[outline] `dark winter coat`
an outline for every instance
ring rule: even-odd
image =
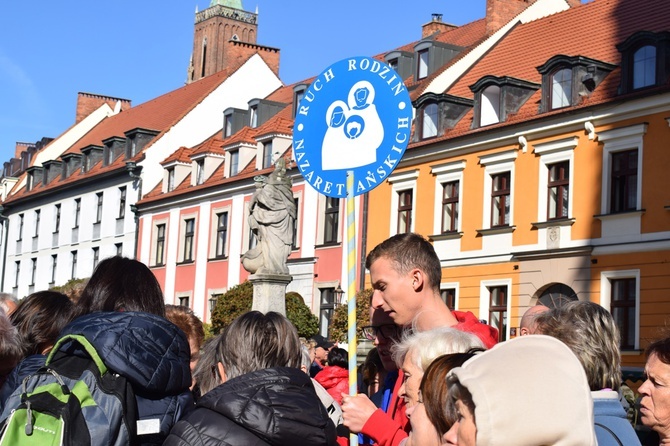
[[[280,367],[256,371],[229,380],[206,394],[198,401],[196,409],[176,424],[165,443],[166,446],[257,446],[336,445],[335,427],[315,392],[309,376],[298,369]]]
[[[175,423],[187,412],[193,408],[193,400],[189,387],[191,383],[189,344],[183,331],[164,318],[152,314],[137,312],[101,312],[81,316],[65,327],[61,335],[76,334],[85,336],[96,349],[103,361],[110,370],[125,377],[132,386],[137,400],[139,420],[160,419],[160,432],[141,436],[140,441],[144,444],[161,444]],[[74,354],[79,354],[72,344],[62,347]]]
[[[0,414],[2,413],[5,404],[14,391],[20,387],[23,381],[23,379],[36,372],[45,364],[46,356],[39,354],[31,355],[23,359],[12,371],[8,376],[7,379],[0,390]]]

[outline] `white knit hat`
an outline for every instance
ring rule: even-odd
[[[560,341],[552,337],[541,335],[532,335],[517,338],[498,344],[491,349],[470,359],[462,366],[451,371],[471,394],[475,405],[476,441],[478,446],[596,446],[594,429],[593,402],[584,370],[574,353]]]

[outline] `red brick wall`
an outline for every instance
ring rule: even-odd
[[[77,100],[76,115],[75,123],[78,123],[89,115],[101,106],[106,103],[113,109],[118,101],[121,101],[121,111],[131,107],[131,101],[126,99],[122,99],[88,93],[80,92],[79,91]]]

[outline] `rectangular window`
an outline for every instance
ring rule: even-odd
[[[118,218],[121,219],[125,217],[126,205],[126,192],[127,190],[125,186],[119,188],[119,201]]]
[[[442,211],[442,233],[453,232],[458,231],[458,221],[459,217],[458,213],[459,203],[459,180],[448,182],[443,184]]]
[[[94,271],[99,262],[99,247],[94,247],[92,248],[93,262],[93,269]]]
[[[35,215],[34,213],[35,218],[34,225],[34,232],[33,236],[38,238],[39,232],[41,215],[41,211],[39,210],[35,210]]]
[[[160,266],[164,264],[165,233],[166,225],[164,224],[160,224],[156,226],[156,250],[155,265]]]
[[[441,297],[444,302],[445,302],[449,309],[453,311],[455,308],[455,304],[456,290],[453,288],[446,288],[448,289],[444,289],[440,290]]]
[[[495,286],[489,288],[489,324],[498,329],[499,335],[498,341],[502,342],[506,340],[507,324],[507,286]]]
[[[196,161],[196,184],[199,185],[204,183],[205,178],[204,159]]]
[[[502,226],[509,225],[510,217],[510,179],[511,175],[509,171],[492,176],[492,191],[491,214],[491,227]]]
[[[413,192],[411,189],[398,192],[398,219],[397,234],[411,232],[412,220]]]
[[[222,212],[217,214],[217,220],[215,255],[216,258],[224,258],[226,254],[226,249],[228,218],[228,212]]]
[[[340,198],[326,197],[325,204],[324,236],[324,244],[333,243],[337,243],[339,231],[339,216]]]
[[[630,211],[637,209],[637,186],[638,164],[638,149],[619,152],[611,153],[611,177],[610,208],[611,213]]]
[[[554,164],[548,165],[548,213],[547,218],[551,219],[568,218],[569,190],[569,161],[564,161]]]
[[[175,182],[175,170],[174,168],[170,168],[169,170],[168,168],[168,178],[167,191],[169,192],[173,190],[174,190]]]
[[[73,228],[78,228],[79,226],[80,221],[81,205],[81,200],[82,199],[78,198],[74,200],[74,224]]]
[[[224,138],[226,137],[230,137],[232,134],[232,115],[225,115],[224,118]]]
[[[263,144],[263,164],[262,168],[268,168],[272,166],[273,164],[273,155],[272,151],[273,149],[273,145],[272,140],[268,141]]]
[[[292,241],[292,249],[297,249],[299,245],[298,244],[298,221],[300,213],[299,210],[299,198],[294,197],[294,201],[296,212],[296,218],[294,222],[293,228]]]
[[[96,216],[95,223],[100,223],[102,218],[103,202],[103,194],[104,193],[100,192],[96,194]]]
[[[14,288],[18,288],[19,284],[20,276],[20,261],[15,261],[15,281]]]
[[[610,280],[611,286],[611,292],[610,311],[619,329],[621,335],[620,346],[622,350],[630,350],[635,348],[636,334],[636,291],[637,287],[635,278],[624,278]]]
[[[23,230],[24,224],[24,214],[19,214],[18,217],[18,234],[17,241],[21,241],[22,239]]]
[[[54,208],[55,218],[55,224],[54,233],[58,233],[59,232],[61,216],[61,206],[60,204],[56,204]]]
[[[52,257],[51,268],[51,279],[50,283],[53,284],[55,283],[56,274],[57,270],[57,254],[55,254],[50,257]]]
[[[195,219],[187,219],[183,222],[185,223],[184,237],[184,241],[183,262],[189,262],[193,261],[193,247],[194,237],[195,223]]]
[[[429,58],[429,50],[423,50],[418,53],[418,57],[417,76],[418,79],[422,79],[428,76]]]
[[[327,339],[329,336],[329,328],[330,324],[336,304],[335,297],[335,288],[324,288],[320,290],[320,306],[319,329],[320,334]]]
[[[75,279],[77,275],[77,269],[78,255],[77,251],[72,251],[71,254],[71,279]]]
[[[258,124],[258,119],[257,106],[253,106],[249,108],[249,113],[250,117],[249,126],[252,128],[256,128]]]
[[[123,256],[123,245],[122,243],[119,243],[115,244],[116,256]]]
[[[230,158],[231,162],[230,169],[230,176],[232,176],[237,175],[239,167],[239,151],[237,150],[233,150],[235,151],[230,151]]]
[[[31,276],[30,285],[33,286],[35,285],[36,272],[37,266],[37,260],[36,258],[32,258],[31,261]]]
[[[179,299],[179,305],[185,307],[189,308],[189,296],[181,296],[177,299]]]

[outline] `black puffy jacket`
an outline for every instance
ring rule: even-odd
[[[189,389],[191,383],[190,360],[190,348],[185,335],[180,329],[166,319],[152,314],[139,312],[98,312],[79,317],[64,328],[61,335],[72,334],[82,335],[89,340],[109,369],[125,377],[132,386],[136,396],[139,420],[159,419],[160,433],[140,436],[140,444],[161,444],[176,422],[194,406],[192,395]],[[78,355],[77,349],[66,344],[62,349]]]
[[[198,401],[196,409],[175,425],[164,445],[169,446],[215,446],[257,446],[336,445],[335,427],[315,392],[309,376],[298,369],[281,367],[260,370],[231,379],[206,394]]]

